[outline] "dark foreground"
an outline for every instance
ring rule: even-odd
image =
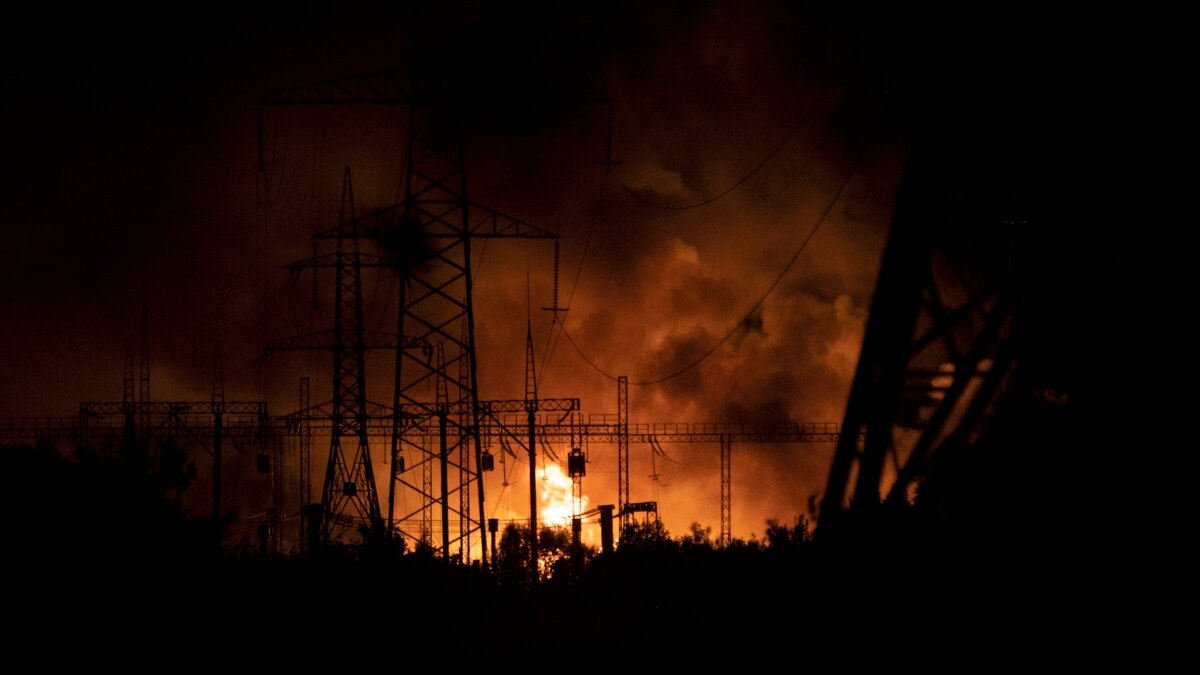
[[[1191,662],[1194,557],[1160,538],[1120,531],[1121,522],[1094,522],[1090,513],[1050,512],[1031,495],[1018,495],[1003,509],[986,509],[969,495],[943,493],[937,510],[917,510],[812,538],[802,526],[782,526],[772,538],[720,548],[701,538],[648,537],[559,572],[533,589],[477,568],[447,565],[426,553],[382,551],[275,561],[230,555],[214,548],[211,530],[176,513],[137,477],[117,466],[79,465],[30,448],[7,448],[8,457],[45,485],[65,486],[50,493],[35,485],[15,486],[5,496],[7,523],[4,650],[7,661],[51,669],[71,665],[150,668],[156,671],[259,668],[375,668],[459,671],[476,667],[608,670],[786,668],[809,672],[1178,672]]]

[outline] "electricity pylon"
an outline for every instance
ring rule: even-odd
[[[353,77],[281,91],[263,98],[262,106],[376,104],[408,107],[407,154],[404,201],[355,219],[343,236],[370,239],[392,260],[401,280],[396,333],[424,345],[442,344],[443,360],[398,348],[395,361],[387,532],[417,539],[421,536],[409,523],[419,521],[431,503],[452,504],[451,496],[430,494],[423,482],[408,480],[406,472],[422,468],[425,463],[446,460],[458,478],[456,491],[476,488],[478,514],[457,513],[459,522],[467,523],[466,531],[442,534],[444,549],[477,534],[481,558],[486,559],[484,540],[484,494],[475,344],[471,243],[479,239],[557,239],[557,234],[478,204],[468,199],[461,118],[470,98],[450,83],[413,83],[394,71]],[[443,418],[450,427],[445,437],[470,446],[467,456],[433,446],[440,434],[432,432]],[[396,514],[398,493],[406,489],[417,494],[419,506],[411,512]],[[430,390],[438,383],[445,383],[445,400],[440,405]]]
[[[362,271],[363,267],[392,268],[397,264],[394,260],[364,253],[359,248],[361,222],[356,218],[350,170],[344,172],[341,210],[338,227],[315,235],[320,239],[335,239],[337,252],[296,262],[285,267],[296,273],[304,269],[332,268],[335,272],[336,292],[333,329],[274,341],[268,346],[264,356],[279,350],[320,350],[333,352],[331,402],[302,412],[305,418],[328,417],[330,424],[330,442],[321,500],[321,544],[328,544],[343,540],[346,533],[365,526],[373,536],[381,533],[383,525],[367,430],[369,404],[366,393],[365,353],[369,349],[397,349],[419,348],[420,344],[391,335],[366,330],[363,322]]]
[[[818,529],[831,529],[848,518],[869,517],[885,506],[909,503],[928,467],[941,453],[973,442],[983,430],[996,399],[1003,391],[1017,357],[1020,311],[1018,242],[1024,222],[1011,203],[980,204],[978,194],[968,201],[952,192],[951,183],[927,154],[909,159],[880,268],[859,359],[818,518]]]

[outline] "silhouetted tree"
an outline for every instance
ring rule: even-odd
[[[362,554],[364,559],[376,560],[385,562],[397,560],[408,553],[406,540],[402,535],[396,532],[387,532],[385,527],[373,527],[366,525],[361,525],[358,530],[363,541]]]
[[[680,546],[685,550],[694,549],[714,549],[714,543],[711,537],[712,526],[706,527],[702,526],[697,522],[693,522],[690,526],[690,534],[683,536],[679,539]]]
[[[575,549],[569,529],[562,527],[545,526],[538,530],[538,562],[537,579],[570,582],[580,575],[584,564],[595,555],[594,547],[581,546]],[[504,528],[499,544],[495,563],[500,582],[505,585],[522,588],[528,587],[533,578],[530,562],[531,556],[529,530],[527,526],[511,523]]]
[[[0,497],[0,513],[6,523],[4,564],[11,583],[5,598],[6,611],[20,620],[6,633],[12,645],[25,649],[52,635],[56,643],[101,662],[118,654],[128,664],[127,652],[150,660],[173,652],[192,639],[194,609],[212,597],[217,569],[225,562],[216,526],[206,518],[190,518],[165,496],[162,485],[140,463],[82,455],[75,461],[44,448],[0,447],[12,479]]]
[[[573,583],[581,577],[588,563],[596,554],[596,548],[581,544],[576,546],[567,527],[543,527],[539,533],[539,557],[541,576],[545,579],[562,583]]]
[[[670,534],[661,520],[653,519],[640,523],[636,521],[632,521],[622,526],[620,532],[620,538],[618,548],[628,551],[635,550],[668,550],[676,548],[676,544],[671,538]]]
[[[508,523],[502,532],[496,556],[495,565],[500,583],[506,586],[524,588],[530,585],[532,578],[530,567],[531,554],[529,528],[515,523]]]
[[[798,515],[793,526],[780,523],[776,518],[768,519],[765,535],[767,547],[773,550],[786,550],[797,549],[812,542],[812,534],[811,525],[805,515]]]

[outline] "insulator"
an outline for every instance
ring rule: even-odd
[[[568,456],[568,472],[570,477],[581,477],[586,475],[586,459],[581,449],[577,448],[571,450]]]

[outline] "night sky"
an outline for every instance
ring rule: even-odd
[[[1159,134],[1176,100],[1167,69],[1179,54],[1164,22],[999,5],[943,14],[781,2],[458,3],[459,23],[447,23],[441,3],[264,3],[225,12],[194,6],[167,17],[93,10],[67,15],[38,12],[4,22],[0,199],[0,415],[74,415],[79,401],[120,400],[124,348],[141,340],[143,306],[147,311],[154,399],[208,400],[215,343],[223,345],[226,399],[267,400],[275,414],[294,409],[297,377],[312,377],[317,401],[329,398],[329,365],[293,354],[252,365],[268,340],[318,329],[332,319],[309,311],[310,278],[290,287],[282,265],[311,254],[311,234],[336,224],[342,168],[351,167],[359,212],[393,203],[403,194],[405,112],[400,108],[271,109],[264,118],[265,173],[258,173],[257,101],[274,90],[365,72],[412,66],[460,68],[478,99],[466,126],[468,187],[472,199],[560,233],[559,301],[574,348],[551,323],[553,248],[548,241],[492,242],[476,252],[480,396],[517,399],[523,394],[525,322],[533,324],[541,396],[580,397],[585,413],[616,413],[616,374],[638,383],[667,379],[719,344],[700,364],[659,383],[630,387],[633,422],[840,422],[906,153],[915,138],[943,143],[968,173],[1022,176],[1034,203],[1071,221],[1045,238],[1076,254],[1059,262],[1061,292],[1088,323],[1121,311],[1094,299],[1119,290],[1130,306],[1160,284],[1140,276],[1121,286],[1110,275],[1117,270],[1156,270],[1172,240],[1158,218],[1131,249],[1129,229],[1084,221],[1093,214],[1134,212],[1144,186],[1162,190]],[[734,536],[760,532],[767,517],[791,521],[823,487],[831,446],[735,447]],[[719,528],[718,449],[680,446],[651,468],[648,448],[634,448],[632,499],[658,499],[669,530],[683,532],[692,521]],[[394,279],[383,276],[363,284],[369,327],[391,330]],[[597,456],[585,488],[595,503],[614,501],[615,452]],[[599,88],[612,97],[612,175],[605,174],[608,109],[576,99]],[[390,359],[378,354],[368,363],[377,392],[389,392]],[[1111,344],[1080,343],[1097,359]],[[1160,291],[1152,309],[1172,307]],[[1137,319],[1163,326],[1161,313]],[[1154,349],[1140,338],[1130,349]]]

